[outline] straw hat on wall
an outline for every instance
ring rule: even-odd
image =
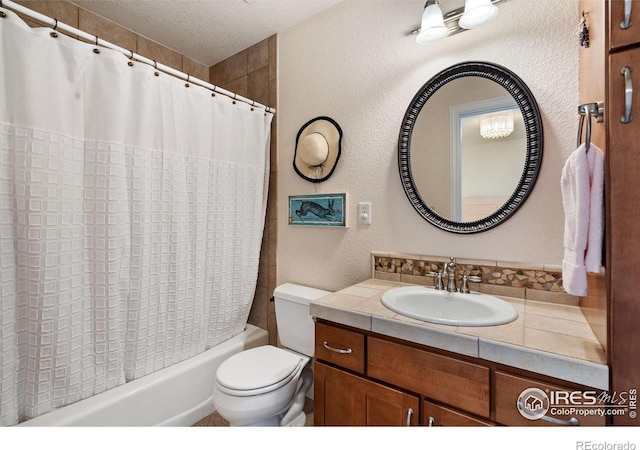
[[[299,131],[296,140],[296,145],[293,164],[294,169],[302,178],[315,183],[324,181],[332,175],[341,153],[341,146],[342,130],[334,120],[328,117],[318,117],[306,123]]]

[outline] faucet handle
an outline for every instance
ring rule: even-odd
[[[470,293],[470,289],[468,287],[468,281],[477,282],[481,282],[482,278],[481,277],[465,274],[463,274],[461,278],[462,283],[461,284],[461,288],[460,286],[459,292],[464,293]]]
[[[441,290],[444,288],[442,279],[443,275],[443,272],[431,272],[431,271],[426,273],[427,276],[434,277],[436,278],[434,288],[437,290]]]

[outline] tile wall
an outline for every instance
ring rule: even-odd
[[[17,0],[17,2],[31,9],[50,17],[58,19],[59,21],[93,35],[96,35],[115,44],[175,69],[189,74],[195,77],[206,81],[208,77],[208,67],[155,42],[137,34],[113,22],[96,15],[69,2],[56,0],[36,1],[25,1]],[[28,19],[24,18],[30,26],[43,26]]]

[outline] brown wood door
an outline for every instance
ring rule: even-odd
[[[608,233],[608,245],[607,268],[609,295],[609,361],[611,368],[611,392],[626,392],[640,387],[640,360],[637,356],[638,339],[638,318],[640,314],[640,302],[638,298],[638,269],[640,265],[640,160],[640,47],[610,55],[609,94],[609,147],[607,153],[608,176],[605,188],[609,221],[607,225]],[[614,424],[639,425],[640,419],[625,415],[613,417]],[[625,124],[622,119],[626,112],[628,86],[632,88],[631,121]],[[629,68],[628,84],[621,73],[624,68]],[[640,2],[634,2],[634,8],[640,10]],[[635,24],[640,28],[640,17]]]
[[[589,411],[598,411],[602,405],[591,405],[593,397],[600,395],[593,390],[588,391],[589,397],[584,397],[582,391],[568,387],[554,385],[527,378],[516,376],[496,370],[495,375],[495,419],[499,424],[513,426],[604,426],[606,422],[605,416],[585,413]],[[539,402],[541,411],[539,415],[526,416],[520,412],[523,403],[530,403],[534,406],[532,402]],[[540,393],[547,395],[546,400],[542,400],[536,396]],[[533,388],[537,391],[530,394],[525,393]],[[556,403],[549,399],[550,394]],[[548,401],[548,405],[544,405],[545,401]],[[570,395],[575,392],[574,397]]]
[[[616,49],[633,44],[640,43],[640,1],[636,0],[609,0],[610,8],[610,45],[612,49]],[[626,23],[625,14],[626,10],[630,10],[630,19],[629,24]]]
[[[485,420],[482,420],[454,409],[433,403],[428,401],[423,401],[423,425],[428,426],[492,426],[494,424]]]
[[[314,410],[314,425],[339,426],[406,426],[408,421],[411,426],[418,425],[419,415],[419,401],[418,397],[367,380],[347,372],[316,362],[314,366],[315,371]]]

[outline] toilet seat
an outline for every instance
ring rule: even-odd
[[[219,366],[216,376],[217,385],[220,391],[233,396],[245,397],[259,395],[273,391],[285,385],[298,376],[310,358],[269,345],[265,345],[241,352],[227,359]]]

